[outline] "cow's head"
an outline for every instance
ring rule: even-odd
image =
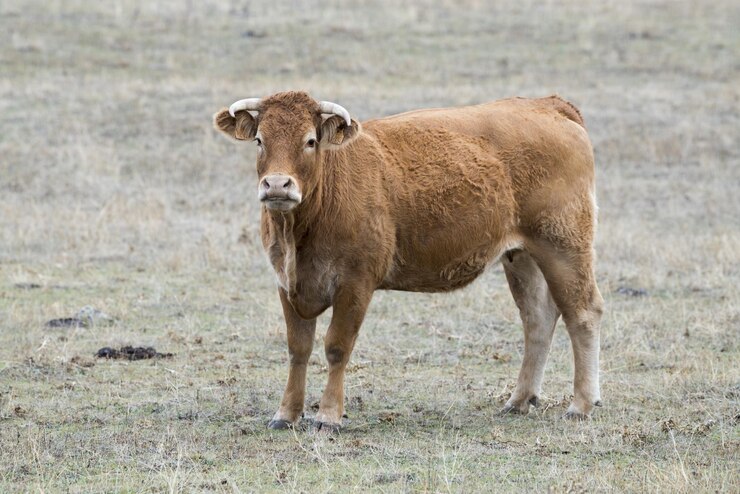
[[[300,204],[303,198],[311,194],[319,184],[322,164],[321,153],[345,146],[360,134],[360,124],[351,118],[347,110],[332,102],[317,102],[304,92],[284,92],[263,99],[253,98],[236,101],[229,109],[223,109],[214,115],[214,125],[216,129],[237,140],[254,140],[258,146],[257,169],[259,179],[258,197],[267,208],[286,212]]]

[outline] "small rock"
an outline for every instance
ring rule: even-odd
[[[86,327],[98,325],[109,325],[115,322],[114,318],[104,312],[97,309],[91,306],[84,306],[78,312],[76,317],[84,322]]]
[[[263,38],[267,37],[267,33],[263,31],[259,31],[251,30],[252,29],[241,32],[241,37],[244,38]]]
[[[632,297],[643,297],[648,295],[647,290],[643,289],[637,289],[629,287],[622,286],[615,291],[620,294]]]
[[[400,413],[393,411],[382,411],[378,416],[379,420],[383,422],[392,423],[394,423],[399,416],[400,418],[401,414]]]

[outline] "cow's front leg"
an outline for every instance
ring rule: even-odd
[[[339,430],[344,412],[344,379],[346,367],[367,308],[372,297],[373,290],[369,283],[345,287],[339,290],[333,304],[333,313],[331,322],[325,338],[325,352],[329,370],[328,381],[320,402],[319,410],[315,418],[315,428],[323,432],[334,432]]]
[[[280,296],[287,328],[287,337],[290,363],[288,380],[280,406],[267,427],[271,429],[281,429],[290,428],[301,416],[304,408],[307,364],[312,351],[316,324],[316,319],[304,320],[298,315],[290,303],[283,289],[279,289]]]

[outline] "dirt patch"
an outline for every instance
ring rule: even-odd
[[[85,327],[86,325],[85,321],[76,317],[69,317],[65,318],[59,318],[50,320],[46,322],[45,326],[49,328],[63,328],[70,327],[74,328],[81,327]]]
[[[118,349],[119,350],[109,347],[104,347],[98,350],[95,356],[99,358],[137,360],[157,358],[169,358],[175,355],[172,353],[163,353],[157,352],[155,348],[151,347],[139,347],[125,346]]]
[[[53,319],[46,322],[45,326],[48,328],[59,328],[70,327],[74,328],[83,327],[90,327],[98,325],[109,325],[115,322],[115,319],[109,315],[91,306],[85,306],[80,309],[74,317],[69,317]]]
[[[37,283],[16,283],[15,285],[14,283],[14,288],[22,290],[28,290],[39,289],[43,286]]]

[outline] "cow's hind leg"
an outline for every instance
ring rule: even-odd
[[[549,353],[554,330],[560,313],[551,295],[546,281],[540,269],[527,251],[518,250],[507,252],[502,261],[505,273],[514,299],[519,309],[524,329],[524,356],[516,387],[502,412],[528,413],[530,404],[537,405],[547,359]]]
[[[570,337],[574,356],[574,397],[566,414],[566,418],[583,419],[589,416],[594,406],[601,406],[599,379],[599,328],[603,307],[603,300],[596,284],[593,269],[593,254],[589,245],[584,248],[569,248],[557,247],[548,241],[541,240],[531,242],[529,248],[530,252],[542,271],[547,282],[554,300],[562,314]]]
[[[279,289],[280,296],[287,328],[287,337],[290,363],[288,379],[280,407],[268,425],[269,429],[284,429],[292,427],[301,416],[303,412],[305,398],[306,376],[307,365],[312,351],[316,324],[316,319],[304,320],[296,313],[283,290]]]

